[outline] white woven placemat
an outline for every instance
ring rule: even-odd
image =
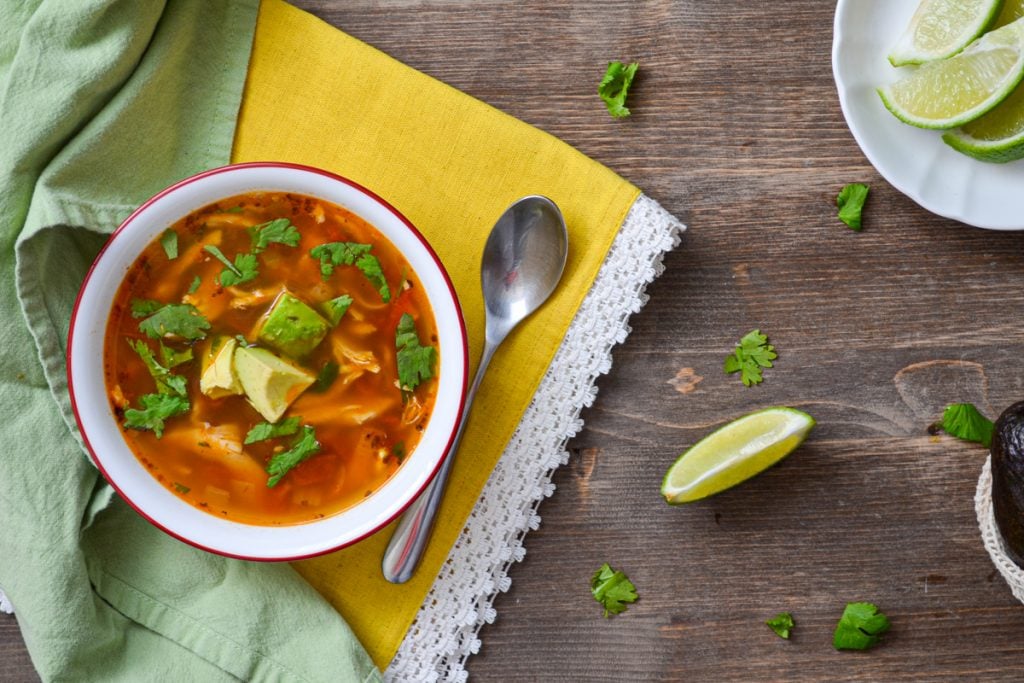
[[[679,234],[686,227],[653,200],[641,194],[628,213],[587,296],[583,300],[530,405],[485,486],[463,530],[396,655],[384,673],[387,681],[466,681],[465,660],[480,649],[479,630],[497,616],[492,604],[497,592],[509,590],[509,565],[524,558],[523,538],[528,531],[537,528],[541,520],[536,511],[540,502],[553,493],[552,474],[570,458],[565,443],[584,426],[579,414],[597,398],[596,378],[610,370],[612,348],[625,340],[631,330],[627,320],[647,302],[644,290],[663,271],[662,257],[679,242]]]
[[[978,483],[975,499],[975,508],[984,545],[996,567],[1010,588],[1012,593],[1019,601],[1024,602],[1024,572],[1006,553],[1003,544],[1003,540],[994,518],[994,510],[991,496],[992,484],[991,455],[984,464]]]
[[[662,257],[676,245],[685,226],[654,201],[642,194],[630,209],[587,296],[583,300],[532,401],[490,477],[467,522],[384,677],[390,681],[466,681],[465,660],[480,649],[479,629],[497,617],[492,604],[497,593],[509,590],[509,565],[524,559],[523,537],[540,524],[536,506],[555,489],[551,479],[555,469],[569,461],[565,443],[584,426],[579,413],[596,399],[596,379],[611,369],[611,349],[625,340],[630,331],[628,319],[646,303],[645,288],[663,271]],[[13,609],[0,589],[0,610],[10,613]]]

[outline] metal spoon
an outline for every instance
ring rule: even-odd
[[[541,196],[527,196],[516,201],[500,217],[488,237],[482,256],[481,278],[486,310],[486,330],[484,350],[473,382],[467,394],[459,428],[445,461],[434,479],[405,512],[390,541],[382,562],[383,576],[392,583],[404,583],[411,577],[420,559],[433,526],[433,521],[445,488],[448,473],[467,423],[471,404],[491,359],[498,347],[515,326],[539,307],[550,295],[561,278],[567,256],[568,236],[564,220],[557,206],[550,200]]]

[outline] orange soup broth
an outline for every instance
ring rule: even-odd
[[[155,392],[155,383],[127,340],[143,340],[157,353],[158,343],[142,334],[130,308],[133,298],[194,305],[212,323],[206,338],[193,344],[194,359],[172,370],[187,377],[190,412],[168,420],[161,439],[152,432],[121,428],[127,444],[154,477],[177,496],[202,510],[239,522],[258,525],[298,524],[343,511],[380,488],[418,444],[436,398],[437,378],[424,381],[407,401],[398,387],[394,331],[403,312],[413,315],[421,343],[437,347],[437,330],[426,295],[405,259],[385,237],[355,214],[327,202],[295,194],[255,193],[226,199],[195,212],[172,226],[178,235],[178,258],[168,259],[158,239],[149,245],[132,266],[117,293],[106,333],[104,366],[108,393],[120,424],[125,408],[137,406],[140,396]],[[273,487],[268,487],[265,466],[275,452],[291,447],[295,435],[243,446],[246,432],[265,419],[240,396],[212,399],[199,392],[201,365],[214,337],[242,335],[252,342],[259,322],[284,287],[312,307],[346,293],[354,299],[349,309],[313,352],[298,363],[315,374],[330,360],[339,365],[338,377],[325,391],[305,390],[282,417],[301,416],[301,423],[314,426],[321,451],[295,467]],[[216,245],[228,259],[253,249],[247,228],[281,217],[289,218],[302,235],[297,247],[274,243],[259,254],[259,277],[235,287],[221,287],[217,278],[225,266],[202,247]],[[321,276],[319,261],[308,254],[315,246],[335,240],[371,244],[393,293],[390,303],[385,303],[373,284],[355,266],[338,266],[326,281]],[[197,275],[200,283],[193,293],[188,291]],[[166,342],[179,351],[188,344]]]

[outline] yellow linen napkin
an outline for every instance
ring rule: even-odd
[[[483,342],[484,318],[479,282],[479,262],[484,241],[499,214],[520,195],[543,194],[557,202],[566,219],[570,240],[569,258],[562,283],[550,302],[511,335],[496,356],[475,403],[430,545],[414,578],[404,585],[389,585],[380,574],[380,561],[393,527],[344,550],[294,565],[341,613],[379,666],[384,669],[399,646],[551,360],[639,190],[604,167],[551,136],[400,63],[280,0],[263,0],[233,152],[233,161],[277,160],[309,164],[341,174],[373,190],[402,212],[429,240],[449,272],[463,306],[474,370]]]

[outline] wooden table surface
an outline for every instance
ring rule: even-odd
[[[672,0],[600,2],[425,0],[306,0],[296,3],[405,62],[551,133],[631,180],[690,226],[634,324],[572,449],[573,459],[555,475],[558,491],[541,506],[542,527],[527,537],[527,560],[512,570],[512,589],[497,599],[498,621],[482,630],[483,650],[468,661],[471,678],[482,681],[589,680],[1019,680],[1024,669],[1024,613],[986,556],[976,525],[972,499],[985,449],[926,432],[947,402],[973,401],[992,416],[1024,395],[1021,353],[1024,348],[1024,235],[979,230],[931,215],[888,185],[867,162],[844,123],[830,71],[833,3]],[[811,439],[781,465],[715,499],[670,509],[658,496],[660,478],[676,456],[715,426],[756,408],[780,404],[803,408],[819,421]],[[893,621],[882,645],[866,653],[834,651],[832,629],[847,601],[874,601]],[[768,333],[780,356],[762,385],[749,389],[720,369],[735,340],[754,327]],[[605,620],[589,593],[589,577],[603,561],[628,572],[642,597],[621,616]],[[609,118],[594,91],[608,60],[640,61],[627,121]],[[32,680],[35,676],[13,617],[0,617],[0,680]],[[848,181],[872,185],[862,234],[849,231],[835,218],[834,195]],[[791,641],[778,639],[762,622],[786,609],[798,622]]]

